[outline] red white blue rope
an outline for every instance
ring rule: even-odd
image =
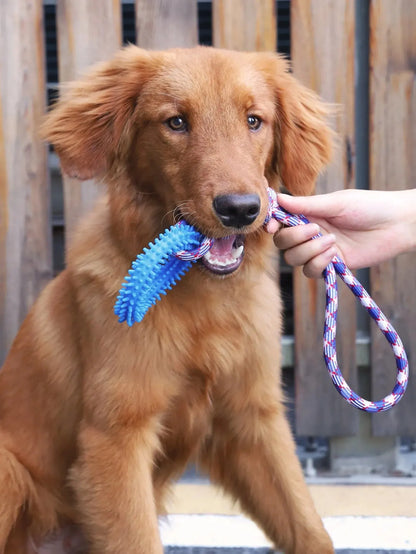
[[[213,244],[214,239],[208,237],[204,237],[200,245],[196,249],[192,250],[180,250],[175,253],[176,257],[184,261],[195,261],[201,258],[209,251]],[[180,226],[183,222],[183,219],[176,224]]]
[[[324,357],[332,382],[340,394],[351,404],[364,411],[371,412],[379,412],[388,410],[399,402],[404,394],[408,383],[409,370],[407,357],[400,337],[372,298],[339,257],[335,256],[324,272],[324,277],[326,289],[326,305],[323,344]],[[396,362],[397,372],[396,383],[391,394],[379,401],[373,402],[364,399],[355,393],[346,382],[338,365],[336,351],[336,324],[338,305],[337,274],[359,300],[361,304],[373,319],[392,347]],[[276,192],[269,187],[269,210],[266,222],[272,217],[286,226],[292,226],[310,223],[304,216],[291,214],[278,205]]]

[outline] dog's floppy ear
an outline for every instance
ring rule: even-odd
[[[80,80],[69,84],[62,89],[60,98],[46,118],[41,129],[41,136],[53,144],[60,158],[62,170],[72,177],[87,179],[104,173],[110,164],[123,131],[134,111],[137,99],[142,85],[152,69],[151,54],[134,46],[130,46],[120,51],[111,61],[97,64]]]
[[[278,172],[285,187],[293,194],[309,194],[313,192],[317,176],[330,161],[332,150],[333,132],[329,127],[327,123],[329,108],[315,93],[302,85],[292,75],[286,75],[286,84],[281,88],[277,82],[277,122],[278,128],[277,149],[277,156]]]
[[[326,104],[312,91],[305,87],[291,75],[287,61],[278,55],[262,53],[256,60],[275,94],[276,110],[276,149],[273,163],[272,172],[277,173],[283,185],[293,194],[309,194],[313,192],[316,179],[318,175],[330,161],[334,134],[327,124],[327,120],[332,110],[330,106]]]

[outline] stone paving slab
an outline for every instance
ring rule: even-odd
[[[250,520],[240,515],[229,516],[203,514],[205,515],[171,515],[161,521],[161,532],[166,554],[270,554],[274,552],[260,529]],[[416,554],[416,517],[349,517],[324,517],[324,523],[334,542],[337,554]]]

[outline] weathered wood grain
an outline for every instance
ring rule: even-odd
[[[9,221],[8,206],[8,187],[6,163],[6,147],[5,142],[6,138],[4,132],[4,123],[2,103],[2,95],[3,91],[1,89],[0,100],[0,318],[2,324],[0,330],[0,364],[1,364],[8,348],[6,335],[5,331],[6,327],[6,302],[7,290],[6,286],[7,268],[7,251],[6,244]],[[0,65],[0,78],[4,77]],[[1,50],[0,55],[4,54]]]
[[[50,222],[49,215],[49,189],[47,173],[46,148],[38,136],[38,129],[45,110],[45,79],[42,16],[42,0],[1,0],[0,5],[0,362],[3,360],[21,322],[40,291],[52,275]]]
[[[248,51],[275,51],[277,42],[276,12],[274,0],[213,0],[213,46],[230,49]]]
[[[190,47],[195,46],[198,42],[197,9],[197,0],[135,0],[136,12],[136,23],[137,43],[140,47],[152,49],[163,49],[175,47]]]
[[[325,193],[338,189],[354,187],[354,159],[347,160],[347,151],[354,152],[354,3],[349,0],[291,0],[291,52],[294,74],[300,81],[317,92],[327,101],[339,105],[340,113],[334,124],[339,137],[339,143],[332,163],[325,174],[318,179],[315,193]],[[294,272],[295,336],[296,427],[298,435],[317,435],[330,436],[355,434],[358,423],[357,412],[345,403],[335,390],[329,378],[322,356],[322,338],[325,301],[325,290],[323,281],[305,279],[300,269]],[[356,324],[356,311],[355,302],[350,292],[340,283],[340,303],[337,334],[337,344],[338,360],[344,376],[354,389],[357,382],[355,352]]]
[[[416,187],[416,3],[412,0],[372,0],[370,6],[370,188],[377,190],[398,190]],[[414,253],[409,253],[371,269],[371,287],[374,298],[401,336],[410,359],[410,384],[406,394],[398,406],[386,413],[373,416],[373,431],[375,435],[407,435],[416,436],[416,423],[414,412],[416,401],[416,389],[414,385],[416,352],[415,332],[416,326],[416,257]],[[390,392],[394,384],[396,371],[394,358],[388,345],[376,326],[372,324],[372,379],[373,397],[378,400]]]
[[[73,80],[79,77],[87,67],[97,62],[110,58],[121,45],[121,7],[120,0],[58,0],[57,7],[58,55],[59,78],[61,82]],[[89,211],[95,203],[97,199],[104,191],[104,187],[93,180],[83,182],[64,176],[64,206],[66,238],[70,240],[74,228],[82,215]]]

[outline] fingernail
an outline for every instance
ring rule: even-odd
[[[335,243],[336,242],[336,238],[334,234],[324,234],[326,235],[322,235],[321,242],[322,240],[322,244],[327,245],[331,245]]]
[[[320,229],[319,225],[315,223],[311,223],[310,225],[311,225],[310,229],[311,233],[313,236],[319,234],[321,230]]]
[[[284,204],[285,200],[292,197],[291,196],[287,194],[279,192],[277,196],[277,202],[280,204],[282,200]]]
[[[337,251],[335,247],[330,247],[326,252],[327,255],[329,260],[331,260],[337,255]]]
[[[276,220],[272,219],[267,223],[266,227],[266,231],[269,233],[273,234],[277,232],[280,228],[280,226],[278,222]]]

